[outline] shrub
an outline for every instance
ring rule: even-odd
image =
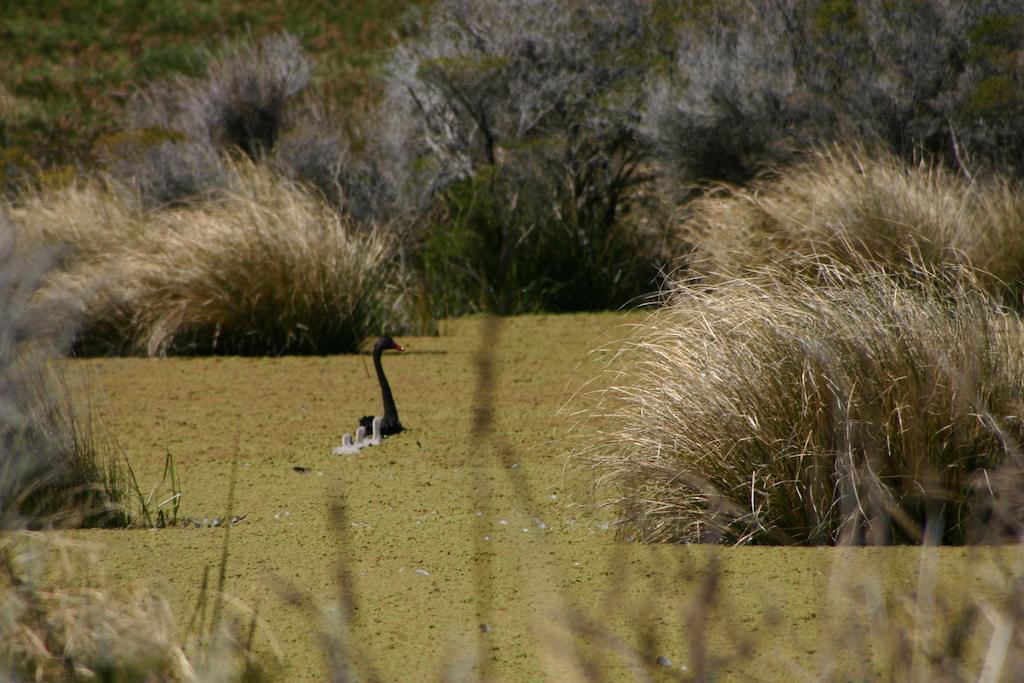
[[[686,179],[714,179],[737,183],[751,178],[767,162],[789,159],[801,141],[794,136],[797,121],[811,114],[803,109],[791,52],[785,41],[785,30],[769,24],[756,10],[730,7],[674,22],[678,25],[672,68],[649,79],[640,130],[649,143],[655,157]]]
[[[603,201],[590,202],[582,197],[576,205],[568,204],[564,177],[551,177],[548,183],[539,183],[540,174],[517,178],[512,166],[479,172],[473,179],[454,184],[442,193],[442,203],[432,220],[432,229],[416,255],[431,295],[444,306],[438,315],[484,310],[502,314],[545,311],[604,310],[617,308],[657,287],[659,261],[665,258],[662,236],[655,227],[630,224]]]
[[[453,0],[439,3],[419,36],[399,47],[389,67],[389,97],[373,150],[383,150],[378,178],[387,179],[401,214],[419,216],[419,238],[424,241],[430,278],[439,273],[453,281],[438,285],[460,300],[449,314],[494,304],[502,312],[616,306],[650,289],[649,280],[636,275],[634,264],[645,259],[649,268],[653,249],[628,254],[606,274],[613,255],[623,256],[628,247],[647,246],[622,217],[638,205],[638,187],[651,178],[641,167],[642,156],[633,133],[633,114],[644,74],[641,52],[648,9],[644,2],[560,3],[538,0],[508,3]],[[584,282],[601,286],[587,297]]]
[[[310,65],[296,37],[284,33],[263,38],[257,42],[250,40],[228,50],[219,58],[211,60],[203,76],[196,79],[180,78],[156,84],[137,94],[127,114],[130,128],[154,128],[179,132],[195,142],[211,144],[220,149],[238,149],[254,159],[272,150],[280,134],[287,126],[288,107],[307,86],[310,76]]]
[[[909,166],[887,153],[871,155],[859,147],[823,150],[794,168],[783,171],[777,179],[760,181],[745,189],[723,188],[687,207],[680,238],[695,246],[691,265],[695,273],[707,277],[718,275],[743,275],[770,264],[795,260],[798,267],[808,265],[807,257],[820,253],[854,268],[866,262],[908,275],[923,267],[922,276],[946,268],[972,267],[993,296],[1005,296],[1012,305],[1019,306],[1024,284],[1024,204],[1018,184],[998,179],[972,182],[934,163]]]
[[[266,168],[245,162],[231,168],[236,184],[218,200],[148,214],[126,202],[124,197],[97,183],[55,196],[65,212],[24,210],[22,228],[41,242],[64,242],[72,246],[63,270],[49,278],[42,299],[73,291],[83,302],[85,317],[77,348],[84,353],[125,351],[148,354],[187,353],[287,354],[356,351],[361,340],[403,320],[405,290],[402,264],[394,258],[394,239],[384,229],[363,227],[341,217],[315,196]],[[45,206],[45,194],[33,200],[34,206]]]
[[[97,146],[97,152],[107,174],[139,196],[146,210],[179,205],[224,189],[228,183],[227,171],[214,149],[203,142],[190,139],[179,133],[165,129],[136,129],[102,139]]]
[[[225,51],[221,58],[212,58],[203,76],[192,79],[179,77],[158,82],[135,94],[125,112],[126,130],[100,139],[94,151],[108,175],[139,193],[146,208],[174,205],[224,189],[229,184],[228,172],[219,155],[236,150],[255,160],[273,151],[281,134],[287,129],[297,99],[309,82],[311,66],[296,38],[285,33],[247,41]]]
[[[764,5],[737,2],[721,3],[695,18],[677,21],[676,47],[668,56],[676,67],[651,80],[643,127],[660,158],[688,179],[747,180],[761,168],[811,143],[844,139],[881,141],[906,160],[919,156],[922,150],[970,175],[994,170],[1022,174],[1021,109],[1014,98],[1024,81],[1020,58],[1021,42],[1014,40],[1024,19],[1019,7],[996,0],[966,4],[943,0],[849,1],[788,0]]]
[[[321,130],[316,127],[309,126],[283,136],[275,150],[274,159],[277,166],[283,174],[304,183],[320,192],[331,205],[343,210],[347,203],[343,192],[342,177],[348,158],[346,146],[339,135]]]
[[[393,199],[380,173],[379,159],[372,158],[373,151],[357,152],[332,115],[311,107],[303,112],[302,119],[280,139],[274,151],[274,166],[283,174],[319,192],[337,210],[359,222],[385,220],[396,213],[391,203]]]
[[[705,288],[682,286],[673,291],[665,308],[652,314],[616,352],[607,388],[600,392],[587,444],[579,453],[615,491],[626,532],[644,541],[754,543],[881,543],[928,540],[955,543],[1019,536],[1023,501],[1019,497],[1024,330],[1018,318],[1006,313],[964,280],[933,279],[905,288],[881,272],[833,265],[823,271],[821,284],[809,285],[782,272],[764,273],[759,281],[733,280]]]
[[[202,100],[207,128],[212,140],[223,147],[240,149],[253,159],[273,148],[286,123],[287,107],[308,85],[311,67],[296,38],[285,33],[265,38],[256,44],[245,43],[234,53],[221,60],[213,62],[208,70]]]

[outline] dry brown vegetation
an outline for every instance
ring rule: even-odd
[[[153,355],[172,353],[322,353],[355,350],[362,339],[404,319],[404,270],[395,257],[395,244],[389,232],[370,226],[360,226],[336,213],[314,194],[264,168],[241,160],[234,166],[232,187],[215,198],[172,209],[146,211],[134,198],[96,181],[30,197],[13,213],[16,227],[26,241],[63,247],[63,270],[49,279],[41,297],[77,295],[86,316],[78,347],[87,351],[115,351]]]
[[[817,259],[819,281],[811,284],[779,269],[761,271],[758,278],[730,280],[704,288],[680,285],[614,357],[610,388],[602,390],[582,458],[597,468],[606,484],[613,484],[627,534],[643,541],[811,544],[989,540],[1018,534],[1021,425],[1019,415],[1024,396],[1024,328],[1015,315],[997,306],[964,274],[956,280],[935,274],[917,286],[906,286],[864,265],[857,269]]]
[[[921,268],[920,277],[928,277],[932,271],[965,266],[975,269],[976,275],[994,295],[1012,292],[1018,299],[1024,280],[1024,196],[1018,183],[998,178],[972,181],[942,166],[926,163],[908,165],[891,154],[847,146],[822,150],[805,162],[744,188],[721,187],[685,208],[679,228],[680,239],[694,246],[692,268],[706,278],[744,276],[766,265],[783,264],[792,269],[804,269],[813,264],[806,258],[818,254],[854,267],[866,264],[908,274]]]
[[[91,680],[200,682],[204,681],[256,681],[260,672],[250,650],[253,634],[240,627],[236,614],[218,626],[197,621],[192,632],[183,638],[167,601],[151,590],[140,588],[130,591],[111,588],[97,569],[99,547],[52,534],[22,532],[0,536],[0,630],[0,674],[5,680],[68,681]],[[248,631],[253,631],[257,622],[253,618]]]

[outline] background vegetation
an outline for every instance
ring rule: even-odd
[[[211,48],[224,40],[287,31],[302,38],[305,48],[319,60],[316,85],[328,99],[355,105],[372,94],[372,74],[382,57],[379,49],[391,43],[394,33],[403,31],[400,17],[417,2],[375,0],[357,3],[310,2],[300,7],[272,2],[183,3],[159,2],[143,6],[117,2],[42,2],[30,7],[4,2],[0,32],[0,57],[8,67],[0,77],[0,107],[6,113],[0,120],[0,147],[3,151],[5,187],[35,173],[89,162],[96,138],[123,129],[122,114],[134,92],[152,82],[175,75],[197,76],[212,58]]]
[[[763,6],[729,2],[610,0],[599,3],[443,1],[419,12],[395,2],[329,10],[314,4],[295,12],[257,5],[196,10],[158,7],[117,17],[129,30],[103,29],[74,5],[10,14],[7,48],[20,67],[3,77],[8,111],[1,140],[12,175],[44,189],[76,175],[101,175],[152,213],[209,202],[238,183],[231,158],[240,155],[304,185],[347,222],[392,234],[391,253],[407,270],[410,309],[376,326],[433,328],[438,317],[482,310],[502,313],[613,309],[654,290],[681,249],[668,217],[695,197],[706,181],[742,182],[803,158],[827,142],[866,143],[873,153],[916,164],[921,158],[966,182],[1000,173],[1016,178],[1022,153],[1018,98],[1021,87],[1020,8],[994,0],[976,3],[791,0]],[[289,347],[270,330],[251,345],[228,344],[223,350],[278,353]],[[57,85],[109,83],[108,98],[90,90],[71,94]],[[327,330],[309,335],[305,348],[338,349]],[[215,345],[144,346],[150,351],[214,350]],[[56,153],[46,148],[66,128],[75,129]],[[237,316],[216,321],[220,329],[253,323]],[[183,40],[220,32],[227,40]],[[76,110],[66,126],[54,113]],[[94,61],[76,62],[85,44]],[[77,77],[88,62],[91,81]]]

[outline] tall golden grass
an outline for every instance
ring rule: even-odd
[[[53,526],[99,526],[127,524],[128,517],[122,505],[127,490],[117,459],[96,434],[87,408],[75,403],[55,361],[65,356],[78,321],[73,300],[53,296],[46,306],[34,301],[55,267],[52,253],[19,244],[7,216],[0,208],[0,529]]]
[[[19,230],[34,243],[62,246],[64,269],[48,281],[43,297],[77,295],[86,314],[78,348],[90,352],[125,352],[155,355],[174,353],[230,353],[251,354],[322,353],[357,350],[361,339],[404,321],[406,277],[395,251],[394,236],[385,229],[357,225],[338,214],[317,196],[266,168],[240,160],[234,165],[232,187],[214,199],[172,209],[144,211],[140,201],[102,183],[92,182],[26,198],[13,213]]]
[[[910,274],[923,264],[926,272],[945,267],[969,267],[978,271],[978,278],[992,293],[1012,292],[1018,302],[1024,283],[1024,193],[1017,182],[996,177],[972,181],[940,165],[924,163],[911,167],[893,155],[852,145],[820,151],[798,166],[743,188],[722,187],[684,209],[679,238],[694,246],[693,272],[711,279],[745,275],[765,265],[792,262],[806,268],[807,256],[820,254],[854,267],[866,263]]]
[[[965,273],[925,278],[911,288],[868,266],[853,267],[817,259],[818,282],[811,283],[781,269],[763,269],[750,279],[731,279],[709,287],[679,286],[615,353],[607,389],[600,390],[587,441],[577,455],[597,469],[622,512],[621,522],[628,534],[645,541],[810,544],[988,540],[1020,533],[1021,411],[1024,404],[1024,324],[994,302]]]
[[[261,668],[253,651],[252,634],[243,629],[235,616],[204,632],[179,633],[168,602],[149,589],[112,590],[96,569],[99,548],[52,533],[19,532],[0,535],[0,636],[0,676],[3,680],[70,681],[90,680],[199,682],[204,681],[261,681]],[[256,626],[254,618],[249,630]]]

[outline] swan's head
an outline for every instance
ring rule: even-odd
[[[386,335],[379,338],[374,345],[374,351],[394,350],[397,351],[405,351],[405,348],[396,342],[389,336]]]

